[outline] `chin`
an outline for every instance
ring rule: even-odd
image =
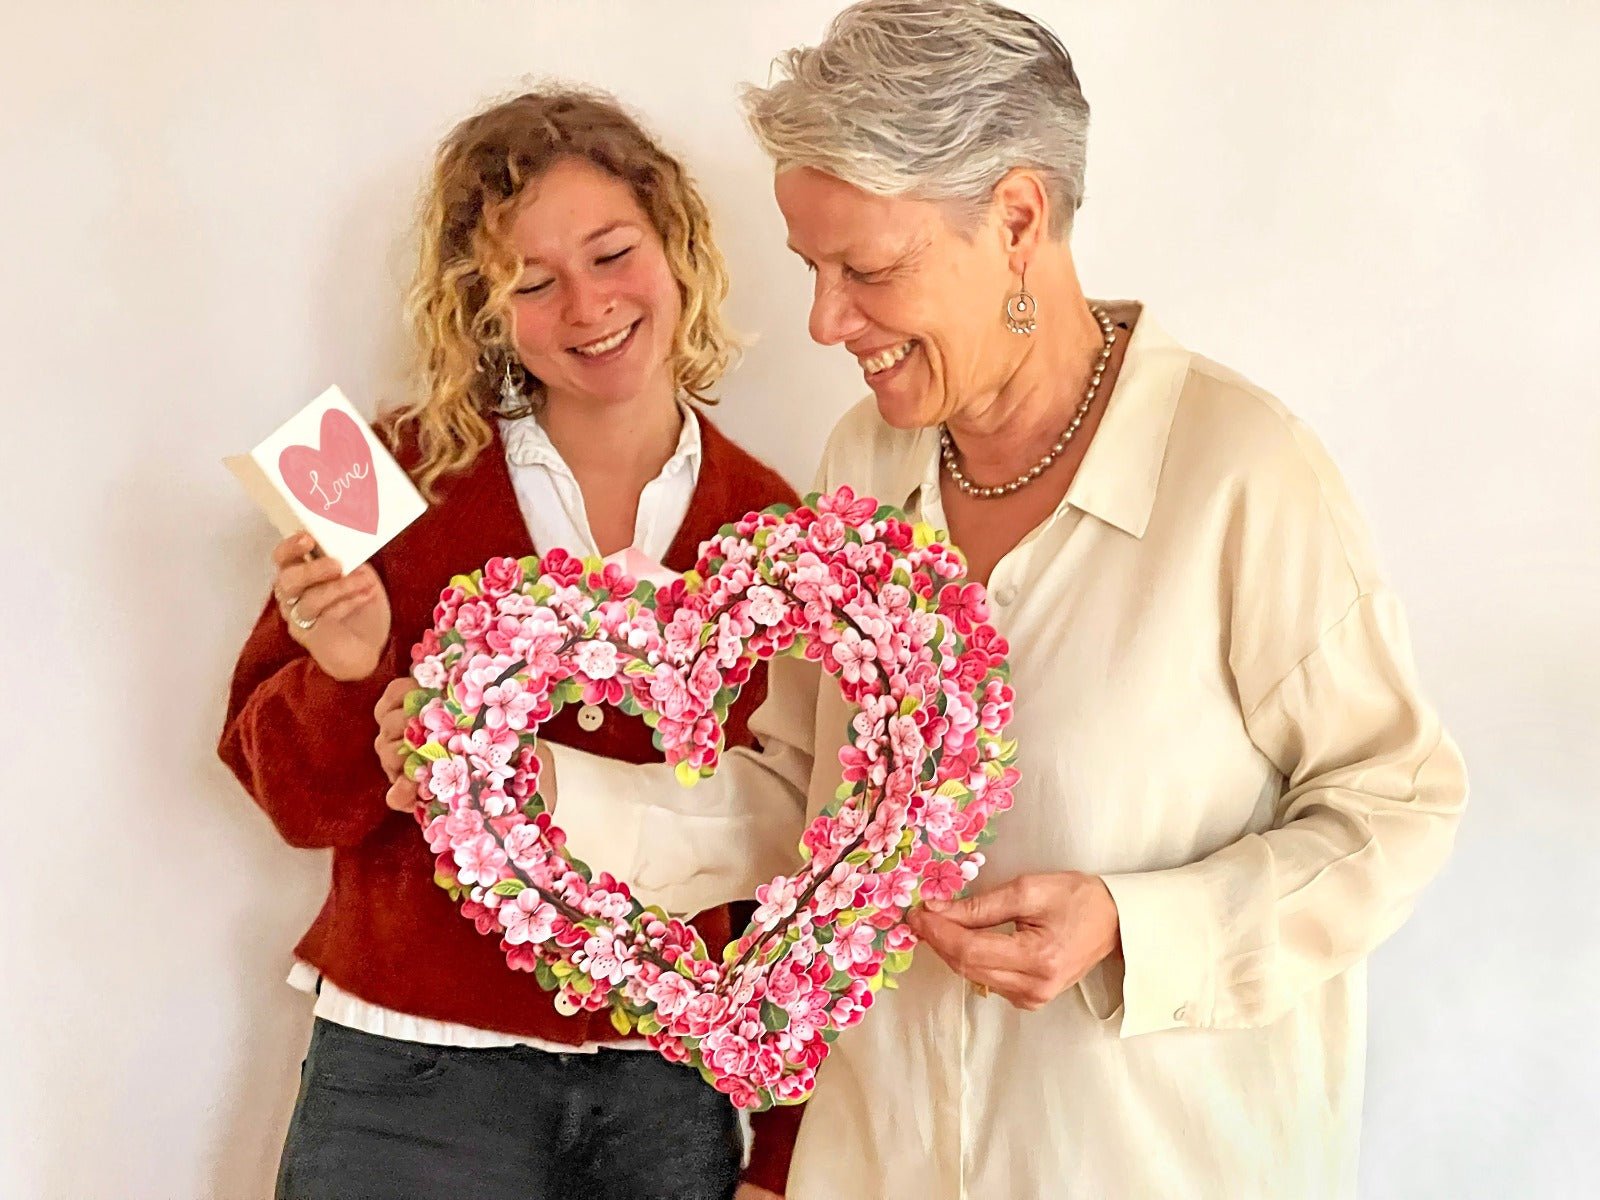
[[[875,397],[878,410],[884,422],[893,428],[908,431],[931,427],[938,424],[935,407],[926,396],[905,397],[897,396],[884,397],[880,395]]]

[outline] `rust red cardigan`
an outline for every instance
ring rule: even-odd
[[[219,754],[291,846],[333,849],[331,891],[295,952],[341,988],[366,1000],[407,1014],[568,1044],[620,1041],[606,1014],[562,1016],[532,976],[508,969],[496,938],[480,935],[433,879],[433,857],[412,816],[386,807],[387,782],[374,751],[376,702],[388,682],[410,668],[409,648],[431,624],[433,606],[452,575],[474,571],[491,557],[536,554],[516,500],[498,435],[466,471],[441,483],[439,500],[372,560],[388,591],[393,616],[392,637],[378,668],[367,680],[341,683],[326,675],[291,637],[270,598],[254,627],[234,671]],[[747,512],[798,499],[781,477],[734,444],[701,416],[702,456],[699,478],[685,520],[663,560],[674,571],[692,568],[701,542]],[[644,723],[610,710],[599,730],[584,732],[571,705],[541,731],[554,741],[630,762],[661,761]],[[755,1148],[744,1178],[782,1193],[801,1109],[786,1108],[755,1115]],[[747,684],[730,714],[728,744],[750,744],[747,718],[766,693],[764,667]],[[731,938],[732,915],[725,906],[695,918],[696,927],[716,955]],[[411,466],[416,452],[402,445],[401,465]]]

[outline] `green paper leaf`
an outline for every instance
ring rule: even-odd
[[[514,897],[525,890],[525,886],[521,881],[514,879],[499,881],[491,890],[493,894],[505,897]]]
[[[897,951],[886,954],[883,964],[884,971],[890,973],[897,973],[902,972],[908,968],[912,960],[912,953],[908,951]]]
[[[763,1000],[761,1006],[762,1023],[768,1031],[777,1032],[787,1028],[789,1021],[788,1014],[768,1000]]]
[[[611,1007],[610,1012],[610,1022],[620,1035],[628,1035],[633,1029],[634,1023],[629,1014],[617,1007]]]
[[[481,595],[477,580],[478,572],[472,576],[460,575],[452,576],[449,582],[450,587],[458,587],[469,596],[477,596]]]

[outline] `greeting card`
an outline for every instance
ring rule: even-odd
[[[279,531],[286,536],[303,530],[312,534],[321,550],[338,561],[346,572],[363,563],[425,511],[427,505],[410,480],[360,414],[337,387],[330,387],[247,454],[227,457],[224,462]]]

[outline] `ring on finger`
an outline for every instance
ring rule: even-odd
[[[308,631],[314,627],[318,618],[314,617],[307,619],[302,617],[298,614],[297,607],[300,598],[290,602],[288,608],[289,619],[300,631]]]

